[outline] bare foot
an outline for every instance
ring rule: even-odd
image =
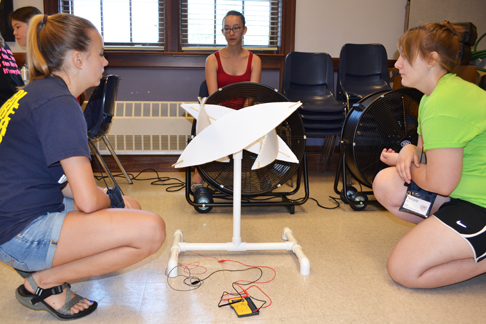
[[[55,310],[59,309],[64,305],[66,301],[66,297],[67,289],[65,289],[61,294],[53,295],[45,299],[44,301]],[[71,308],[71,314],[76,314],[88,308],[94,303],[84,297],[84,302],[79,302]],[[37,273],[32,276],[39,287],[46,287],[42,283],[42,281]],[[24,283],[26,290],[34,294],[34,290],[25,278]],[[53,284],[49,285],[48,289],[49,288],[61,285],[63,283]],[[71,292],[71,299],[75,297],[75,294]]]

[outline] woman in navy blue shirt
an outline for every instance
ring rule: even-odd
[[[125,209],[110,208],[117,205],[107,194],[107,190],[97,187],[91,168],[85,119],[76,98],[89,87],[97,86],[107,62],[103,54],[103,44],[101,36],[93,25],[85,19],[66,14],[58,14],[52,16],[42,15],[34,16],[30,23],[27,59],[29,65],[30,83],[10,98],[0,109],[0,208],[0,260],[25,274],[26,279],[16,292],[17,299],[27,307],[37,310],[46,310],[58,319],[66,320],[79,318],[91,314],[96,308],[98,303],[73,294],[67,282],[78,279],[112,272],[136,263],[158,251],[165,239],[165,224],[161,217],[153,213],[140,210],[140,205],[133,199],[124,196]]]

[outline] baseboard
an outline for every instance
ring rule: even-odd
[[[139,172],[148,169],[152,169],[158,172],[184,172],[184,169],[178,169],[171,166],[178,161],[179,155],[116,155],[127,172]],[[322,147],[312,146],[306,148],[307,164],[308,171],[324,171],[324,157]],[[121,172],[113,157],[110,155],[102,155],[103,159],[112,173]],[[339,159],[339,153],[337,147],[331,160],[332,161],[329,172],[334,172],[336,171]],[[93,170],[98,171],[96,164],[92,161]]]

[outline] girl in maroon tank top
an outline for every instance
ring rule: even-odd
[[[242,47],[243,37],[246,33],[247,29],[244,16],[240,12],[234,11],[229,11],[226,15],[223,20],[222,32],[227,42],[227,46],[219,51],[211,55],[207,58],[205,70],[209,94],[211,94],[218,89],[230,84],[245,81],[260,82],[261,72],[261,62],[260,58]]]
[[[205,73],[208,90],[210,95],[220,88],[233,83],[247,81],[260,82],[261,72],[261,62],[260,58],[242,47],[243,37],[246,33],[247,29],[244,16],[239,11],[229,11],[225,16],[223,20],[222,32],[225,37],[227,42],[227,46],[219,51],[209,56],[206,61]],[[220,104],[235,109],[239,109],[245,106],[245,99],[241,99],[236,98]],[[196,170],[191,188],[194,193],[198,186],[202,186],[203,180]]]

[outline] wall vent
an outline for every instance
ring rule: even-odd
[[[192,103],[190,102],[173,102],[159,101],[155,102],[137,101],[132,102],[128,101],[116,101],[115,116],[107,136],[108,140],[115,151],[117,155],[142,155],[181,154],[187,144],[194,118],[188,114],[180,105],[184,103]],[[101,154],[110,154],[105,144],[101,139],[95,142]]]

